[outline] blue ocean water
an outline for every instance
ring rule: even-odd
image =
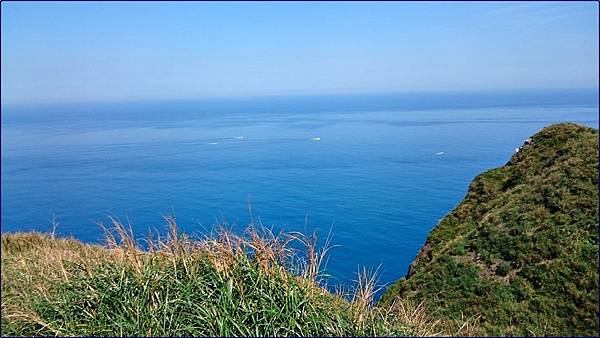
[[[351,284],[359,265],[379,269],[381,284],[390,283],[406,274],[410,263],[436,223],[464,197],[470,181],[480,172],[505,164],[523,140],[542,128],[554,123],[570,121],[598,128],[598,91],[509,91],[495,92],[351,95],[198,100],[191,101],[3,106],[1,128],[1,231],[50,230],[53,214],[59,219],[58,233],[90,242],[102,241],[102,233],[95,221],[107,222],[107,214],[130,220],[140,237],[152,228],[164,229],[161,215],[175,214],[181,228],[188,232],[203,232],[224,219],[240,230],[248,223],[248,199],[252,201],[253,216],[267,226],[292,231],[317,231],[323,239],[332,228],[334,247],[327,268],[332,277],[330,283]]]

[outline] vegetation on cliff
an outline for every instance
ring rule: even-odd
[[[464,315],[479,316],[478,333],[484,335],[598,335],[598,130],[568,123],[549,126],[530,138],[506,165],[481,174],[474,179],[464,200],[435,227],[411,267],[408,275],[397,282],[384,295],[378,304],[386,306],[396,299],[424,301],[443,318],[454,318]]]

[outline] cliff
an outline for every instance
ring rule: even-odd
[[[471,316],[479,318],[478,333],[484,335],[598,335],[598,130],[568,123],[549,126],[531,137],[512,157],[506,165],[486,172],[476,177],[470,185],[465,199],[435,227],[412,264],[407,275],[388,289],[379,302],[383,306],[390,304],[396,299],[424,301],[445,320]]]

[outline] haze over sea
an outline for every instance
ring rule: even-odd
[[[404,275],[410,263],[436,223],[464,197],[470,181],[479,173],[506,163],[523,140],[544,127],[554,123],[570,121],[598,128],[598,90],[517,91],[311,96],[220,99],[189,101],[80,104],[14,105],[2,107],[1,140],[1,213],[2,231],[50,230],[53,214],[59,219],[58,235],[72,235],[86,242],[101,242],[103,235],[96,221],[107,222],[107,214],[129,219],[138,236],[143,237],[150,228],[164,229],[161,215],[174,214],[185,232],[204,232],[225,219],[239,232],[249,222],[247,202],[251,199],[254,218],[277,230],[316,232],[324,239],[332,227],[334,249],[327,267],[334,283],[351,283],[359,265],[375,268],[380,265],[380,283],[391,283]]]

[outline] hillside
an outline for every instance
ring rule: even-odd
[[[487,335],[598,335],[598,130],[568,123],[545,128],[533,136],[504,166],[485,172],[474,179],[464,200],[435,227],[412,264],[407,275],[387,290],[379,304],[383,306],[390,304],[398,297],[404,300],[424,300],[441,318],[450,319],[465,316],[479,316],[478,334]]]

